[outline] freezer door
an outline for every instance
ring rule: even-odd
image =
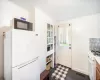
[[[31,31],[17,30],[13,30],[12,35],[12,67],[14,67],[28,61],[36,57],[37,55],[38,57],[38,51],[37,53],[38,49],[37,46],[38,48],[37,42],[38,44],[38,38],[39,37],[35,36],[35,33]]]
[[[20,66],[16,68],[13,68],[12,76],[12,80],[40,80],[40,70],[38,62],[38,59],[34,60],[24,65]]]

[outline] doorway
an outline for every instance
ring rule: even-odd
[[[58,42],[57,55],[57,63],[61,64],[68,67],[72,68],[72,46],[71,48],[72,44],[72,28],[70,24],[60,24],[58,27]]]

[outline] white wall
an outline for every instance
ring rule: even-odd
[[[47,48],[47,38],[46,40],[47,36],[47,23],[54,24],[54,21],[47,15],[43,12],[37,8],[35,10],[35,28],[36,34],[37,32],[40,37],[39,43],[40,45],[39,51],[40,55],[40,63],[41,67],[40,65],[41,69],[40,72],[41,72],[46,69],[46,62]]]
[[[46,57],[47,49],[47,45],[46,41],[47,43],[46,36],[47,38],[46,33],[47,33],[46,30],[47,29],[46,26],[47,23],[53,24],[54,21],[47,15],[43,12],[40,10],[36,8],[34,11],[34,9],[28,10],[28,11],[11,2],[9,1],[7,1],[3,2],[5,1],[1,2],[3,3],[0,2],[1,5],[2,3],[2,8],[1,6],[0,8],[0,12],[3,12],[1,13],[0,14],[0,33],[1,31],[0,36],[0,77],[4,76],[3,75],[3,41],[2,32],[8,29],[7,27],[8,27],[12,25],[11,22],[12,24],[12,19],[16,17],[17,18],[24,17],[28,20],[32,22],[33,21],[35,21],[35,31],[38,35],[40,39],[39,40],[38,44],[40,44],[39,48],[38,52],[39,50],[40,58],[40,68],[41,66],[40,72],[42,72],[46,67]],[[5,25],[6,27],[4,27]]]
[[[0,21],[0,27],[3,26],[10,26],[11,25],[11,21],[13,18],[17,18],[24,17],[28,20],[29,20],[29,15],[28,11],[20,7],[9,1],[4,1],[0,2],[0,3],[2,6],[1,11],[0,9],[1,14],[0,12],[1,18],[0,19],[1,23]]]
[[[28,21],[29,19],[29,12],[26,10],[14,4],[13,3],[6,0],[7,1],[3,1],[1,2],[0,0],[0,79],[3,75],[3,36],[2,32],[9,29],[7,28],[12,25],[11,22],[12,24],[12,19],[16,17],[16,18],[25,17]]]
[[[88,74],[88,60],[89,44],[89,38],[97,38],[99,37],[100,39],[100,15],[99,13],[97,14],[86,16],[81,17],[67,21],[63,21],[59,23],[68,23],[72,24],[72,69],[73,69],[80,72],[87,74]]]

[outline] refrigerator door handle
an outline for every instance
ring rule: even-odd
[[[38,60],[38,56],[36,59],[24,65],[23,65],[17,69],[20,69],[34,62]]]
[[[31,62],[35,59],[35,60],[39,58],[39,56],[37,57],[33,59],[23,63],[14,67],[11,68],[17,68],[26,64]]]

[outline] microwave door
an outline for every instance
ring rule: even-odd
[[[25,21],[18,19],[15,18],[14,21],[14,28],[17,29],[24,30],[33,31],[33,23]]]
[[[27,30],[28,28],[28,24],[20,22],[17,22],[17,28],[22,29],[23,29]]]

